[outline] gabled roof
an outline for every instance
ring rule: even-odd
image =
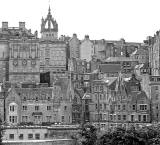
[[[37,96],[37,98],[42,100],[49,99],[46,97],[52,97],[52,88],[46,87],[48,88],[15,88],[16,93],[21,97],[26,97],[26,99],[35,99]]]
[[[130,95],[131,99],[130,97],[131,100],[129,100],[133,103],[135,103],[140,100],[147,99],[148,101],[148,98],[145,92],[144,91],[140,91],[138,92],[132,92]]]

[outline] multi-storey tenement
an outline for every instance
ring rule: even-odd
[[[58,123],[60,122],[65,124],[69,124],[72,122],[71,107],[71,99],[72,95],[70,92],[69,85],[68,87],[68,82],[64,80],[57,80],[54,85],[52,89],[52,87],[42,87],[35,85],[31,85],[31,84],[27,87],[23,88],[23,84],[21,88],[15,87],[12,83],[12,87],[7,90],[3,95],[5,95],[5,98],[1,98],[1,102],[5,100],[5,122],[11,125],[24,124],[30,124],[28,123],[41,125],[44,124]],[[1,113],[3,113],[3,111],[1,108]]]
[[[72,57],[75,58],[80,58],[80,41],[77,37],[77,34],[73,34],[72,38],[69,40],[69,57],[72,58]]]
[[[110,118],[109,123],[111,127],[117,126],[117,125],[126,127],[132,125],[137,126],[138,128],[139,125],[146,124],[151,122],[151,102],[147,95],[146,94],[141,88],[140,81],[136,78],[134,74],[132,76],[129,80],[124,80],[121,73],[117,79],[117,81],[112,84],[111,83],[112,93],[112,102],[110,105]]]
[[[151,70],[151,75],[156,76],[160,75],[160,68],[159,70],[160,66],[160,46],[159,48],[160,44],[160,34],[158,30],[155,35],[154,36],[154,37],[149,36],[148,39],[149,40],[144,41],[148,44],[149,54],[149,62]]]

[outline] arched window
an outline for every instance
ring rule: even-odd
[[[17,112],[17,104],[13,102],[14,103],[10,103],[9,108],[9,112]]]
[[[13,102],[9,104],[9,117],[8,115],[9,119],[8,121],[12,124],[14,124],[18,123],[18,107],[16,103],[14,102]]]

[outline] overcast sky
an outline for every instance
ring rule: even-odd
[[[25,21],[27,29],[32,29],[32,33],[37,29],[40,37],[40,32],[41,18],[46,16],[48,12],[49,2],[51,9],[52,15],[58,23],[59,27],[59,35],[67,35],[72,36],[73,32],[77,34],[79,39],[83,39],[84,35],[88,34],[92,40],[100,39],[113,40],[118,40],[123,37],[126,41],[135,42],[142,42],[149,35],[153,36],[156,31],[160,29],[160,0],[49,0],[31,0],[0,0],[0,23],[3,21],[9,21],[9,27],[14,27],[18,26],[18,21]]]

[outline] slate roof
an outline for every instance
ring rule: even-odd
[[[128,57],[110,57],[106,59],[105,62],[118,62],[131,61],[138,61],[136,59]]]
[[[52,88],[15,88],[16,93],[22,98],[26,97],[26,100],[30,100],[38,98],[40,100],[44,100],[48,99],[49,96],[51,99],[52,95]]]
[[[129,100],[133,103],[135,103],[139,100],[148,99],[148,98],[145,92],[144,91],[141,91],[137,92],[132,92],[130,95],[131,99],[130,97],[131,100]]]
[[[119,64],[100,64],[99,67],[100,71],[104,73],[114,73],[122,71],[121,70],[121,65]]]

